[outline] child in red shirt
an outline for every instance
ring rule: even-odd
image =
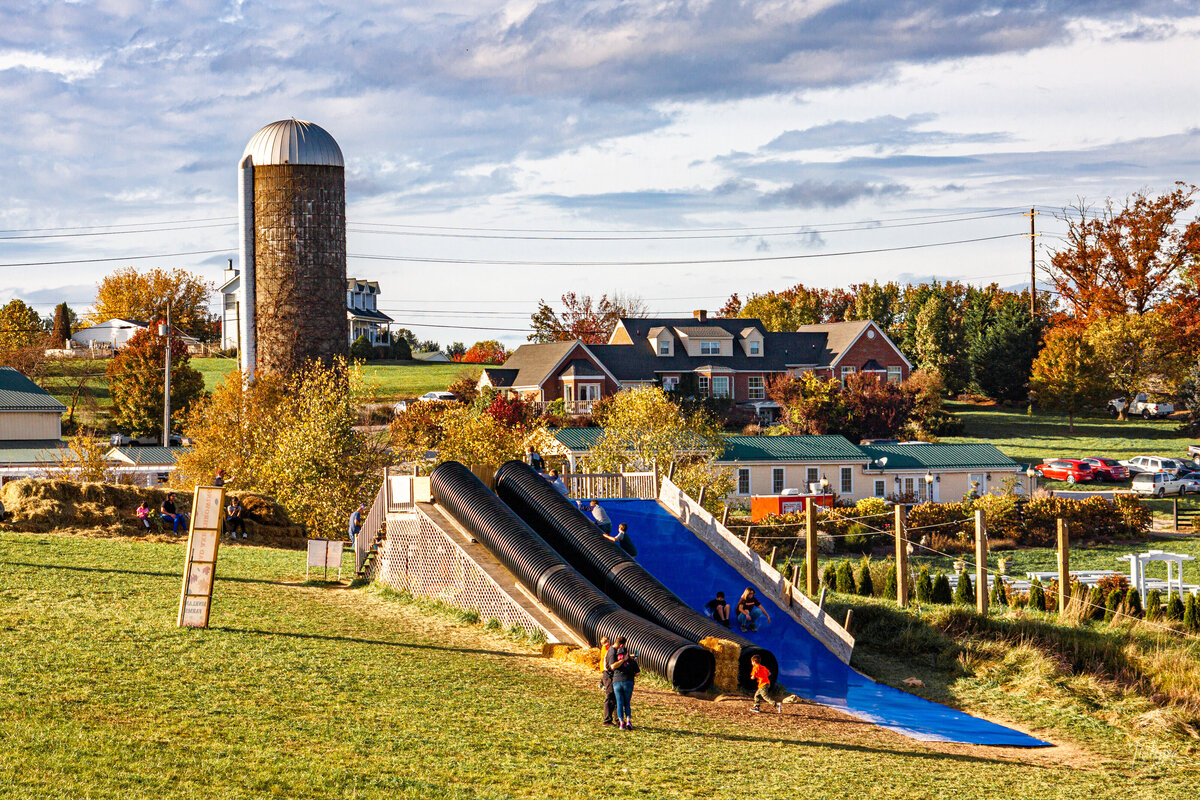
[[[762,664],[759,656],[754,654],[751,658],[752,667],[751,672],[751,679],[756,681],[758,687],[754,697],[754,704],[751,710],[755,713],[761,713],[760,701],[765,699],[768,703],[772,702],[770,695],[771,683],[769,670]],[[782,702],[774,702],[777,713],[782,713]]]

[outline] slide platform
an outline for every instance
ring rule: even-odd
[[[773,623],[745,636],[774,652],[779,662],[779,681],[792,693],[918,740],[954,742],[996,746],[1031,747],[1050,746],[1037,738],[876,682],[844,664],[794,619],[759,592],[759,596]],[[656,500],[601,500],[614,525],[626,522],[639,551],[637,562],[693,608],[700,609],[720,589],[733,606],[749,582]]]

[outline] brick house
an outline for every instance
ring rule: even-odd
[[[766,386],[773,377],[811,372],[843,380],[854,372],[869,372],[896,384],[905,380],[913,367],[899,349],[873,321],[866,320],[803,326],[795,332],[771,332],[756,318],[709,318],[703,310],[688,318],[622,318],[607,343],[600,346],[571,342],[521,345],[501,367],[484,369],[479,385],[508,390],[530,400],[547,402],[562,398],[572,411],[587,411],[591,401],[636,384],[658,384],[670,390],[693,378],[696,393],[765,407],[773,405],[767,399]]]

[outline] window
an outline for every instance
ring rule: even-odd
[[[783,491],[785,483],[785,470],[781,467],[772,468],[772,494],[779,494]]]
[[[915,496],[915,490],[916,488],[914,478],[910,477],[904,479],[903,490],[904,495],[909,496]]]
[[[811,492],[813,484],[819,484],[820,479],[818,467],[808,467],[806,471],[806,486]]]
[[[671,344],[670,340],[660,340],[658,346],[658,354],[661,356],[669,356],[671,353]]]
[[[706,376],[698,376],[698,391],[701,396],[706,396],[709,392],[709,378]]]
[[[738,494],[744,496],[750,494],[750,472],[749,468],[738,468]]]
[[[848,376],[855,373],[856,368],[852,366],[842,366],[841,369],[841,379],[843,384],[848,377]]]
[[[986,474],[968,474],[968,489],[971,494],[980,495],[986,492]]]
[[[842,467],[840,471],[840,491],[843,495],[852,493],[853,489],[853,467]]]
[[[662,378],[662,384],[664,391],[671,391],[676,389],[680,380],[677,376],[667,376]]]
[[[880,498],[885,497],[886,489],[886,484],[884,480],[874,480],[874,496]]]
[[[902,367],[898,366],[889,366],[887,369],[887,382],[893,384],[899,384],[902,380]]]
[[[702,341],[700,343],[700,355],[720,355],[720,345],[719,341]]]
[[[712,392],[714,397],[721,398],[728,398],[730,393],[729,391],[730,379],[728,376],[716,376],[712,378]]]
[[[761,344],[756,340],[751,340],[747,342],[748,346],[748,355],[760,355],[760,350]]]
[[[748,400],[760,400],[765,399],[765,387],[763,377],[759,376],[750,376],[748,379]]]

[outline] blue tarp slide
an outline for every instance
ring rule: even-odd
[[[1033,747],[1049,745],[1036,738],[871,680],[843,663],[788,614],[760,595],[773,623],[745,636],[774,652],[779,661],[779,680],[791,693],[916,739],[1000,746]],[[718,591],[724,591],[732,606],[749,583],[740,574],[655,500],[604,500],[602,504],[615,525],[626,522],[638,548],[638,562],[693,608],[700,609]]]

